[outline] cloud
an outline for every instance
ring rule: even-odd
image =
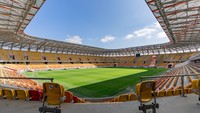
[[[133,32],[126,35],[124,39],[129,40],[136,38],[148,38],[146,39],[155,38],[163,38],[167,37],[165,33],[165,31],[164,33],[158,22],[156,22],[152,24],[152,25],[144,27],[144,28],[134,31]]]
[[[167,37],[165,33],[166,32],[161,31],[163,32],[161,32],[157,34],[157,38],[166,38]]]
[[[79,44],[82,44],[82,38],[80,36],[74,35],[76,36],[67,36],[69,37],[64,40],[71,43]]]
[[[130,39],[134,38],[134,35],[133,34],[129,34],[124,38],[126,39]]]
[[[101,39],[101,42],[105,43],[110,42],[115,40],[115,37],[110,35],[108,35],[104,37]]]

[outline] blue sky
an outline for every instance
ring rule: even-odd
[[[130,47],[153,44],[164,43],[169,41],[168,39],[150,10],[144,0],[47,0],[42,7],[25,30],[25,33],[34,36],[51,39],[70,42],[75,43],[92,46],[110,49],[114,49]]]

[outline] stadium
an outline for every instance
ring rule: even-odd
[[[0,108],[2,113],[32,113],[39,112],[44,113],[48,112],[59,113],[52,108],[44,107],[45,104],[60,106],[54,109],[60,109],[64,113],[128,113],[151,112],[151,108],[153,113],[157,112],[168,113],[170,112],[185,113],[191,112],[196,113],[200,112],[200,107],[198,103],[200,99],[200,64],[199,66],[200,56],[199,52],[200,48],[200,0],[145,0],[145,2],[168,37],[169,42],[165,43],[125,48],[115,49],[109,49],[91,46],[50,39],[43,38],[26,34],[24,31],[40,9],[48,0],[0,0],[0,81],[0,102]]]

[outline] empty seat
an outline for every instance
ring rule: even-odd
[[[60,106],[61,108],[61,103],[65,100],[64,87],[61,85],[57,83],[47,82],[45,83],[43,83],[43,106],[39,108],[39,111],[42,113],[49,112],[60,113],[61,111]],[[54,108],[53,108],[45,106],[45,102],[46,103],[49,105],[50,105],[59,106]]]
[[[73,96],[73,99],[74,103],[78,103],[79,101],[78,97],[77,96]]]
[[[199,102],[200,100],[200,79],[194,79],[193,81],[192,79],[192,84],[193,92],[198,95],[199,95]]]
[[[137,100],[137,95],[134,93],[130,94],[129,95],[129,100],[132,101]]]
[[[119,102],[119,97],[118,96],[114,98],[114,102]]]
[[[65,98],[64,102],[69,103],[73,103],[73,93],[69,91],[65,91],[66,100]]]
[[[0,91],[0,99],[3,95],[2,89],[1,88]]]
[[[156,113],[156,108],[160,107],[159,106],[157,102],[156,104],[155,88],[155,81],[144,81],[142,82],[137,84],[136,87],[136,93],[138,97],[138,101],[140,102],[139,110],[141,110],[144,112],[142,113],[146,113],[147,108],[148,109],[152,109],[152,112],[155,113]],[[153,103],[151,104],[143,104],[149,102],[153,99],[154,99]]]
[[[188,88],[188,94],[193,93],[192,91],[193,89],[192,88]]]
[[[23,100],[27,100],[28,98],[28,91],[19,89],[15,90],[14,90],[16,95],[16,99]]]
[[[15,92],[13,90],[9,89],[4,89],[2,90],[3,98],[8,99],[15,99]]]
[[[30,90],[28,91],[29,99],[29,100],[34,101],[40,101],[42,99],[43,95],[43,93],[37,90]]]
[[[172,90],[167,90],[165,93],[166,96],[172,96],[174,91]]]
[[[174,89],[173,95],[181,95],[181,89]]]
[[[164,90],[159,90],[161,91],[157,91],[156,94],[157,97],[161,97],[165,96],[166,91]]]
[[[78,98],[78,103],[85,103],[85,100],[84,100],[80,98]]]
[[[125,95],[120,95],[119,98],[119,102],[122,102],[129,101],[129,95],[127,94],[123,94]]]

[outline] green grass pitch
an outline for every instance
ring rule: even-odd
[[[84,69],[64,70],[43,71],[33,72],[26,72],[26,75],[29,76],[37,75],[37,77],[50,77],[54,78],[54,82],[57,82],[63,85],[64,85],[65,89],[66,89],[72,92],[76,95],[80,97],[87,97],[91,98],[100,97],[107,97],[129,92],[133,91],[135,84],[139,82],[140,80],[140,76],[151,76],[156,75],[165,71],[166,71],[166,69],[160,68],[93,68],[91,69]]]

